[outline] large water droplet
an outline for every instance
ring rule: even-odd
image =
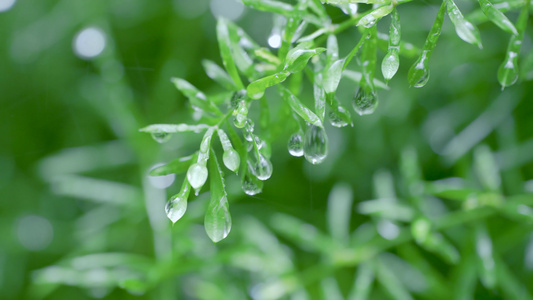
[[[245,89],[241,89],[243,90],[236,91],[233,95],[230,101],[231,107],[233,109],[237,109],[241,103],[245,101],[246,95],[246,91]]]
[[[351,116],[349,112],[342,106],[338,106],[336,110],[334,109],[330,110],[329,115],[328,113],[329,120],[331,125],[335,127],[344,127],[350,124]]]
[[[304,137],[304,154],[306,159],[313,164],[318,164],[322,162],[326,158],[328,151],[328,141],[326,133],[324,128],[313,125],[310,125],[307,130]]]
[[[258,179],[262,180],[263,181],[268,179],[272,176],[273,168],[271,162],[267,159],[261,154],[259,154],[258,160],[255,165],[254,168],[254,173]]]
[[[378,104],[377,94],[373,91],[368,91],[364,88],[360,88],[357,92],[353,101],[353,106],[355,111],[360,115],[365,115],[372,114],[375,110]]]
[[[159,143],[164,143],[170,140],[171,136],[172,135],[166,132],[152,132],[151,135],[153,139]]]
[[[242,184],[242,188],[244,192],[248,195],[252,196],[258,194],[262,192],[263,184],[263,182],[261,181],[252,174],[250,170],[248,170],[248,172],[243,179]]]
[[[172,197],[167,203],[165,209],[167,217],[174,223],[178,221],[185,213],[187,208],[187,198],[186,198],[179,194],[177,194]]]
[[[238,128],[243,128],[247,123],[247,119],[248,109],[245,101],[240,101],[237,108],[235,109],[233,113],[234,119],[234,125]]]
[[[223,161],[225,166],[230,170],[234,172],[238,170],[240,163],[240,157],[238,153],[233,149],[231,149],[227,151],[224,151],[223,156]]]
[[[204,224],[205,229],[207,234],[212,241],[216,243],[222,240],[227,237],[231,230],[232,223],[226,196],[224,196],[218,201],[211,201],[208,207],[205,215]]]
[[[293,134],[290,138],[288,142],[288,150],[291,155],[296,157],[300,157],[304,155],[303,144],[303,138],[301,132],[298,132]]]
[[[188,168],[187,174],[187,178],[191,186],[196,190],[197,190],[203,186],[207,180],[208,172],[207,168],[203,165],[196,163],[192,165]]]
[[[417,80],[413,86],[413,87],[418,88],[420,88],[426,85],[429,80],[430,72],[429,74],[429,69],[425,68],[418,78],[417,79]]]

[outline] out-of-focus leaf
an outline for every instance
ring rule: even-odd
[[[249,84],[247,88],[247,92],[249,97],[253,99],[260,99],[264,94],[266,88],[276,85],[284,81],[290,74],[289,72],[281,72],[257,80]]]
[[[349,239],[350,225],[350,219],[352,208],[353,195],[351,187],[349,185],[342,183],[337,183],[332,189],[328,198],[328,220],[329,230],[333,238],[342,243],[348,243]]]
[[[198,133],[207,129],[211,126],[204,124],[191,125],[187,124],[153,124],[146,127],[139,129],[140,132],[155,133],[166,133],[189,132],[193,132]]]
[[[461,12],[453,0],[447,0],[447,8],[450,19],[455,27],[457,35],[466,42],[475,45],[477,45],[481,50],[482,46],[481,39],[479,31],[476,26],[471,23],[465,19]]]
[[[237,90],[237,87],[230,76],[224,70],[211,60],[203,59],[202,64],[204,68],[207,75],[222,86],[229,90]]]
[[[487,16],[489,20],[495,24],[503,30],[508,32],[514,35],[518,35],[517,29],[515,27],[512,23],[504,14],[494,7],[494,5],[488,0],[478,0],[480,6],[483,13]]]
[[[319,117],[301,103],[302,102],[287,89],[285,87],[279,86],[280,91],[284,100],[287,102],[294,112],[307,122],[314,125],[320,127],[324,127]]]
[[[194,86],[187,81],[180,78],[171,78],[171,82],[175,85],[177,89],[185,95],[189,100],[194,109],[212,113],[216,115],[221,115],[220,110],[210,101],[209,101],[204,93],[200,91]]]
[[[228,29],[227,21],[223,18],[219,18],[217,24],[217,37],[221,55],[223,63],[231,78],[232,78],[238,89],[243,89],[244,86],[236,68],[235,62],[231,53],[231,42]]]
[[[177,158],[166,164],[155,168],[150,171],[150,176],[161,176],[171,174],[173,173],[178,174],[186,172],[190,165],[197,160],[197,153],[186,157]]]

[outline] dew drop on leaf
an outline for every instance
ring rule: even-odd
[[[338,106],[336,110],[334,109],[331,110],[328,115],[330,123],[332,126],[341,128],[346,126],[350,124],[348,120],[351,120],[351,116],[349,112],[341,106]]]
[[[288,150],[291,155],[296,157],[300,157],[304,155],[303,144],[303,138],[301,132],[298,132],[293,134],[290,138],[288,142]]]
[[[328,151],[328,141],[326,133],[324,128],[314,125],[310,125],[307,129],[304,138],[304,154],[306,159],[313,164],[318,164],[322,162],[326,158]]]
[[[196,163],[192,165],[188,168],[187,174],[187,178],[191,186],[196,190],[197,190],[203,186],[207,180],[208,172],[207,168],[203,165]]]
[[[258,160],[255,165],[254,168],[254,173],[258,179],[263,181],[268,179],[271,177],[273,170],[272,163],[261,154],[259,154]]]
[[[230,170],[234,172],[238,170],[240,163],[240,159],[239,154],[233,149],[231,149],[227,151],[224,151],[223,156],[223,161],[225,166]]]
[[[177,194],[172,197],[167,203],[165,209],[167,217],[174,223],[175,223],[185,214],[187,207],[187,198],[179,194]]]
[[[151,135],[153,139],[159,143],[164,143],[169,141],[172,135],[166,132],[152,132]]]
[[[360,115],[365,115],[372,114],[376,110],[378,103],[377,95],[374,90],[368,91],[364,88],[360,88],[357,92],[353,101],[353,106],[355,111]]]
[[[252,196],[258,194],[262,192],[263,182],[253,176],[254,175],[247,174],[244,178],[242,184],[242,188],[244,192],[248,195]]]
[[[227,237],[231,230],[232,223],[226,196],[224,196],[218,201],[211,202],[207,209],[204,221],[204,226],[207,234],[212,241],[216,243],[222,240]]]

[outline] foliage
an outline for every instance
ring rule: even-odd
[[[531,230],[533,211],[531,105],[533,58],[528,24],[529,4],[523,1],[469,2],[448,0],[426,3],[402,1],[304,1],[242,0],[250,8],[237,23],[205,13],[189,19],[194,11],[185,9],[190,1],[64,1],[18,2],[11,11],[1,13],[0,23],[8,34],[0,43],[2,53],[0,129],[0,230],[0,294],[2,299],[381,299],[532,299],[533,241]],[[92,59],[71,54],[72,42],[87,25],[105,31],[106,49]]]

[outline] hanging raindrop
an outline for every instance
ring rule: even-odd
[[[336,110],[335,109],[331,109],[328,115],[329,119],[331,125],[335,127],[344,127],[350,124],[351,116],[349,112],[342,106],[338,106]]]
[[[180,192],[180,194],[174,195],[167,203],[165,209],[167,217],[173,222],[171,223],[175,223],[185,214],[187,207],[187,197],[183,197]]]
[[[326,133],[324,128],[314,125],[310,125],[307,129],[304,138],[304,146],[303,144],[304,154],[306,159],[313,164],[318,164],[322,162],[326,158],[328,151],[328,141]]]
[[[194,163],[196,164],[191,165],[188,170],[187,173],[187,178],[191,186],[196,190],[197,190],[203,186],[207,180],[208,172],[207,168],[205,166],[198,163]]]
[[[159,143],[164,143],[169,141],[171,137],[171,134],[166,132],[152,132],[151,135],[153,139]]]
[[[353,101],[353,107],[356,112],[360,115],[366,115],[371,114],[377,109],[378,101],[376,92],[372,90],[368,91],[364,88],[360,88],[357,92]]]
[[[224,196],[218,201],[214,201],[210,202],[205,215],[204,224],[205,229],[207,234],[212,241],[216,243],[222,240],[227,237],[231,230],[232,223],[231,216],[229,212],[229,208],[226,196]]]
[[[240,158],[238,153],[233,148],[223,152],[223,161],[225,166],[230,170],[234,172],[238,170],[240,163]]]
[[[260,153],[257,161],[254,167],[254,173],[258,179],[263,181],[269,179],[271,176],[273,171],[272,164],[272,163],[261,154]]]
[[[288,142],[288,150],[291,155],[296,157],[300,157],[304,155],[303,144],[303,139],[301,131],[293,134],[290,138]]]

